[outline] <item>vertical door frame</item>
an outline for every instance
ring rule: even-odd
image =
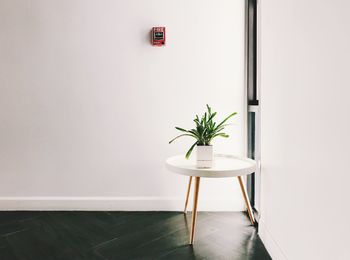
[[[259,16],[259,5],[258,0],[246,0],[246,77],[247,98],[248,110],[247,121],[248,157],[256,160],[258,164],[257,171],[247,177],[247,189],[249,198],[255,215],[255,219],[259,222],[260,196],[260,88],[259,69],[260,59],[258,49],[259,51],[259,22],[258,24]]]

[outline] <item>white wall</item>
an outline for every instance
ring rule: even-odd
[[[217,151],[242,154],[245,148],[244,83],[244,0],[178,0],[174,1],[154,0],[147,1],[127,0],[84,1],[80,0],[33,1],[1,0],[0,6],[0,208],[41,208],[134,209],[182,209],[187,179],[170,173],[164,168],[164,161],[168,156],[185,152],[192,140],[183,140],[168,146],[169,139],[176,135],[175,126],[191,127],[194,114],[202,112],[208,102],[222,117],[235,110],[239,113],[229,131],[232,136],[229,140],[219,140],[215,143]],[[242,210],[242,200],[236,180],[228,181],[202,181],[200,209]],[[163,48],[152,47],[149,43],[149,32],[152,26],[167,26],[167,46]]]
[[[262,201],[260,234],[266,246],[274,259],[306,260],[313,259],[350,259],[349,246],[349,223],[350,213],[348,199],[350,195],[349,159],[350,133],[349,111],[348,107],[350,92],[349,72],[350,20],[349,14],[350,2],[343,0],[328,1],[324,0],[313,0],[309,1],[293,0],[282,1],[272,0],[262,0],[261,5],[261,73],[262,114]]]

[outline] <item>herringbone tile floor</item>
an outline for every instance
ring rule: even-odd
[[[249,220],[244,213],[215,213],[199,212],[195,242],[192,248],[188,245],[191,214],[185,215],[179,212],[0,212],[0,260],[23,259],[43,260],[58,259],[66,260],[83,259],[208,259],[271,259],[258,236],[255,228],[251,226]]]

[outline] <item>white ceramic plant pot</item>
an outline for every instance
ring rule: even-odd
[[[197,168],[211,168],[213,164],[213,146],[211,145],[206,145],[198,146],[198,144],[196,148],[197,158]]]

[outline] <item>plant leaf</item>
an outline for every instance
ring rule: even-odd
[[[192,151],[197,144],[199,142],[195,142],[190,148],[186,154],[185,157],[187,159],[189,159],[190,155],[191,155]]]
[[[194,137],[196,140],[197,138],[191,134],[182,134],[178,136],[177,136],[171,140],[169,141],[169,145],[170,144],[177,139],[181,137],[186,136]]]
[[[218,128],[224,124],[228,119],[237,114],[237,112],[235,112],[231,114],[222,121],[217,127]]]
[[[217,113],[218,112],[214,112],[213,115],[212,113],[208,120],[209,121],[210,121],[214,118]]]
[[[187,132],[188,132],[188,130],[178,127],[176,127],[174,128],[180,131]]]
[[[223,133],[219,133],[215,135],[214,134],[213,139],[215,137],[219,137],[217,136],[227,138],[230,136],[227,134]]]
[[[227,134],[223,133],[220,133],[213,135],[209,141],[209,145],[210,143],[215,137],[220,137],[227,138],[230,136]]]
[[[206,105],[209,115],[211,114],[211,108],[207,103]]]

